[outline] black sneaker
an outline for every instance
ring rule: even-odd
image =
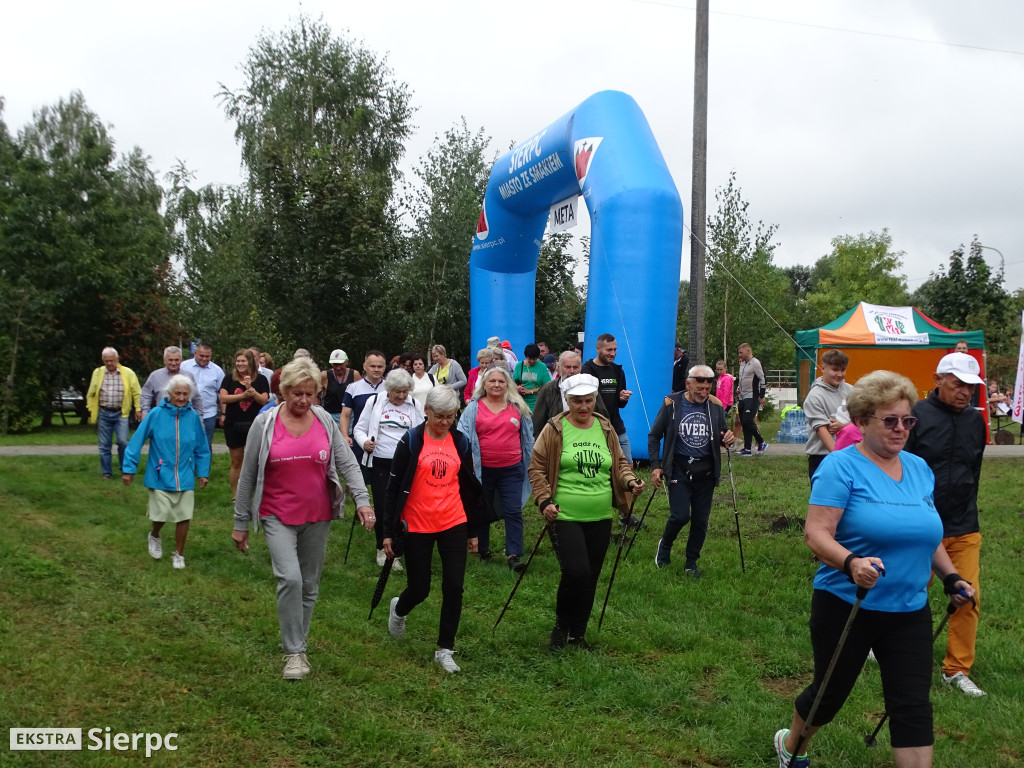
[[[554,651],[562,649],[566,646],[568,639],[568,635],[567,630],[563,629],[557,625],[552,629],[549,641],[549,650]]]
[[[695,579],[699,580],[702,576],[701,572],[695,564],[687,564],[684,568],[684,573]]]
[[[670,564],[670,548],[663,545],[663,540],[659,540],[656,552],[655,563],[658,569],[666,567]]]
[[[507,556],[508,567],[517,574],[521,574],[526,571],[527,566],[526,563],[521,562],[518,556],[514,555]]]
[[[568,646],[584,651],[595,651],[595,647],[590,644],[582,637],[569,637],[567,642]]]
[[[482,551],[478,553],[478,555],[481,562],[486,562],[491,560],[492,554],[490,551]]]
[[[631,514],[629,515],[620,515],[620,524],[628,530],[633,529],[639,530],[641,527],[641,520],[635,516]]]

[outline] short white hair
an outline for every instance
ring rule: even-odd
[[[385,391],[389,392],[393,390],[407,389],[411,390],[413,386],[412,376],[409,372],[402,368],[396,368],[387,374],[384,383]]]
[[[171,392],[183,386],[189,388],[189,400],[195,396],[196,390],[194,381],[190,378],[182,374],[177,374],[169,378],[163,392],[163,397],[169,397]]]
[[[714,371],[707,365],[698,364],[691,367],[688,373],[687,379],[693,378],[696,376],[709,377],[713,378],[715,375]]]
[[[113,354],[115,358],[119,359],[119,355],[116,349],[111,346],[106,346],[101,352],[101,358],[108,354]]]
[[[171,354],[175,354],[182,355],[182,351],[180,347],[171,345],[165,348],[163,352],[163,357],[165,360],[167,356]]]

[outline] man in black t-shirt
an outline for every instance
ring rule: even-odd
[[[611,334],[605,333],[598,337],[596,346],[597,354],[595,358],[586,362],[582,368],[582,372],[592,375],[598,379],[599,383],[598,393],[607,408],[610,421],[617,434],[621,448],[628,461],[632,464],[632,459],[629,441],[619,410],[627,405],[632,392],[626,388],[625,374],[621,366],[614,362],[617,352],[617,342]]]

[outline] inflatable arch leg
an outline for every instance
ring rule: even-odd
[[[471,325],[470,360],[492,334],[509,340],[518,356],[535,335],[535,284],[538,255],[551,206],[582,193],[591,217],[591,248],[585,331],[585,359],[594,356],[597,336],[610,332],[618,342],[617,362],[624,368],[628,388],[635,393],[622,413],[634,458],[647,458],[647,435],[664,395],[670,391],[672,356],[675,334],[684,215],[680,197],[646,119],[636,102],[623,92],[607,91],[595,94],[558,120],[501,156],[492,169],[470,259]]]

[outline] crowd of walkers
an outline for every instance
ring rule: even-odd
[[[208,485],[214,429],[220,424],[229,451],[235,546],[247,552],[251,531],[263,530],[275,577],[285,680],[300,680],[311,672],[306,642],[324,563],[330,522],[342,516],[346,498],[354,499],[356,521],[374,534],[381,575],[405,569],[406,586],[388,606],[387,630],[396,640],[405,634],[408,615],[429,596],[434,549],[439,554],[442,598],[435,661],[447,672],[461,671],[454,659],[468,555],[491,561],[493,524],[501,521],[505,565],[521,579],[527,568],[522,510],[532,496],[561,568],[549,648],[588,647],[586,633],[616,518],[625,533],[638,526],[629,501],[646,490],[635,470],[621,411],[631,400],[614,337],[602,333],[590,361],[576,348],[554,357],[543,343],[527,344],[520,361],[507,343],[492,337],[467,374],[441,345],[391,358],[370,349],[357,372],[342,349],[333,350],[323,371],[302,348],[281,369],[256,348],[239,348],[227,373],[214,364],[209,346],[200,344],[189,361],[173,346],[142,386],[112,348],[104,348],[86,399],[98,425],[102,478],[112,477],[111,440],[116,441],[123,482],[130,485],[148,442],[149,556],[162,559],[161,528],[175,522],[174,568],[185,568],[184,549],[194,505],[193,490]],[[977,495],[986,426],[970,403],[981,380],[977,361],[965,347],[943,357],[935,373],[936,389],[921,403],[910,380],[886,370],[863,375],[853,387],[844,380],[849,357],[829,349],[804,405],[809,427],[807,450],[811,490],[804,536],[820,565],[814,580],[810,625],[815,679],[796,698],[791,725],[775,733],[780,768],[808,766],[807,743],[839,712],[867,658],[880,665],[896,766],[931,765],[931,615],[926,597],[933,573],[950,597],[949,643],[941,679],[971,696],[985,695],[970,678],[980,598]],[[676,345],[672,392],[666,395],[646,439],[653,487],[667,486],[669,516],[653,556],[657,569],[668,568],[676,538],[689,525],[682,573],[696,580],[715,488],[722,477],[722,450],[733,451],[733,417],[742,425],[743,446],[735,456],[763,454],[768,447],[756,423],[765,398],[764,372],[748,344],[741,344],[735,381],[724,362],[690,367],[681,346]],[[127,426],[133,413],[141,424],[129,443]]]

